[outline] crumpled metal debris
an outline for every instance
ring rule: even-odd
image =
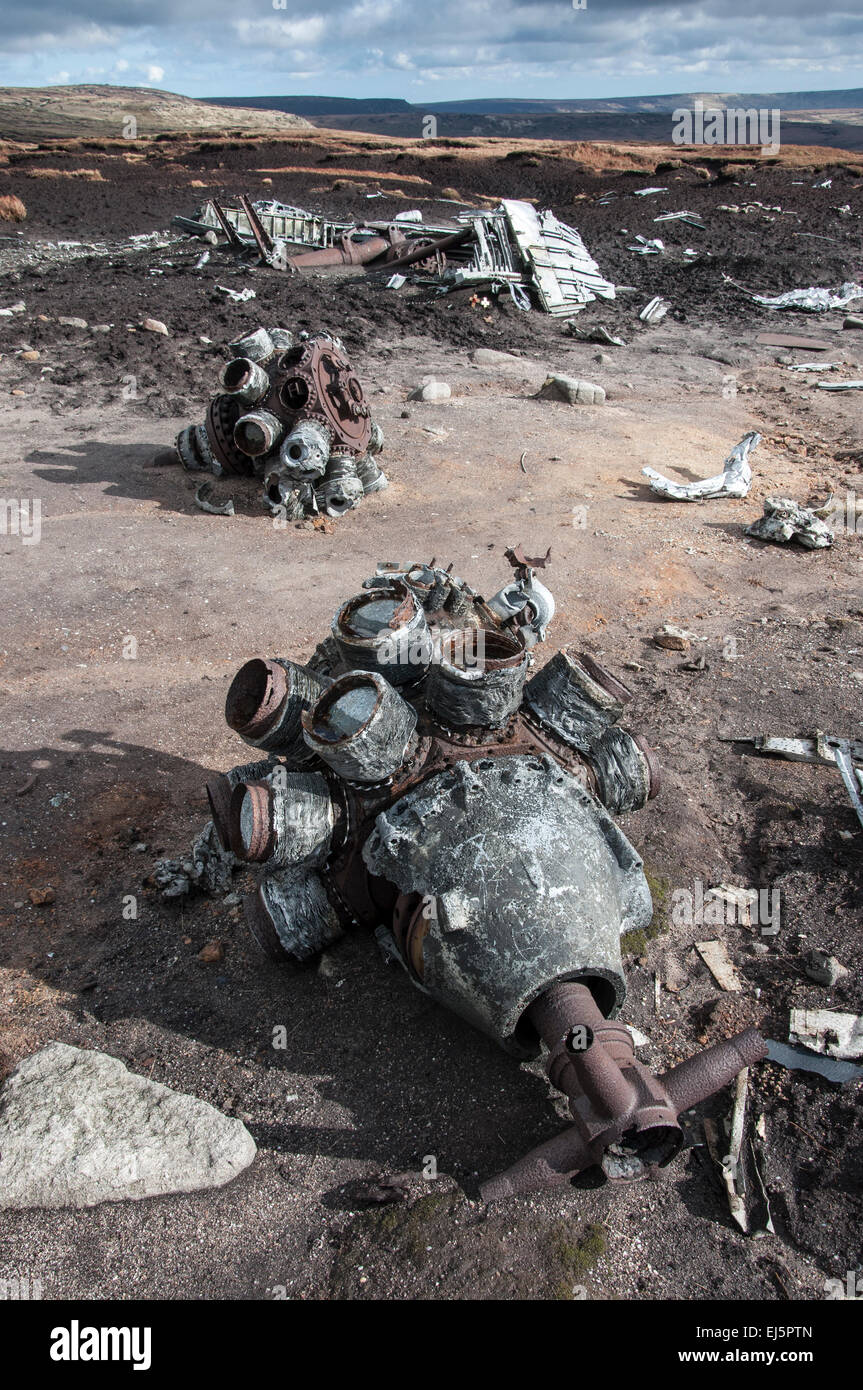
[[[331,333],[296,335],[282,328],[260,328],[229,345],[233,355],[221,375],[222,392],[211,399],[203,425],[187,427],[176,436],[176,452],[185,469],[258,477],[264,482],[264,504],[273,516],[288,522],[323,513],[336,518],[357,505],[366,494],[387,487],[387,481],[376,460],[383,446],[383,432],[371,419],[370,408],[341,341]],[[195,499],[199,508],[215,514],[233,515],[232,501],[219,506],[209,500],[209,484],[201,484]]]
[[[800,1047],[794,1047],[768,1038],[767,1043],[767,1059],[785,1067],[790,1070],[802,1070],[817,1074],[834,1083],[840,1085],[863,1078],[863,1067],[849,1061],[839,1060],[821,1055]]]
[[[804,508],[791,499],[776,496],[764,499],[764,515],[746,528],[746,534],[761,540],[784,544],[796,539],[806,549],[825,548],[833,545],[834,535],[822,517],[827,514],[826,508],[815,510]]]
[[[790,1011],[789,1042],[803,1044],[815,1052],[843,1060],[850,1060],[863,1057],[863,1016],[859,1015],[822,1009],[814,1010],[795,1008]]]
[[[855,282],[845,282],[838,288],[828,288],[812,287],[794,290],[773,296],[756,294],[734,281],[730,277],[722,276],[725,280],[744,292],[752,301],[765,307],[779,309],[796,309],[817,312],[844,308],[850,303],[857,299],[863,298],[863,285]]]
[[[239,292],[229,287],[217,285],[216,289],[227,297],[230,301],[238,303],[247,302],[256,298],[256,291],[246,287]]]
[[[664,242],[659,238],[648,239],[639,234],[635,238],[635,244],[627,247],[628,250],[642,255],[654,255],[663,253],[665,250]]]
[[[863,380],[852,380],[854,381],[830,382],[818,382],[818,389],[832,391],[863,390]]]
[[[672,307],[670,302],[660,296],[656,296],[644,306],[639,315],[639,319],[649,324],[655,324],[661,321]]]
[[[692,501],[721,497],[744,498],[751,488],[752,472],[748,459],[751,452],[761,441],[761,436],[756,432],[749,432],[735,447],[726,460],[721,474],[704,480],[687,484],[676,483],[648,466],[643,467],[641,471],[650,481],[651,490],[663,497],[678,501]]]
[[[535,575],[551,558],[507,550],[514,577],[488,601],[437,563],[386,563],[336,612],[331,631],[305,667],[281,657],[248,661],[233,680],[226,699],[226,721],[246,743],[269,754],[268,762],[233,769],[206,787],[214,819],[205,843],[229,847],[237,862],[259,870],[258,891],[246,900],[248,927],[273,960],[307,961],[356,926],[366,927],[421,992],[461,1015],[516,1058],[535,1058],[546,1046],[548,1077],[569,1099],[573,1124],[482,1188],[485,1201],[567,1181],[587,1167],[609,1180],[644,1177],[671,1160],[684,1142],[678,1116],[764,1055],[764,1042],[752,1029],[657,1077],[636,1057],[631,1031],[611,1021],[625,997],[620,934],[647,926],[653,909],[641,859],[611,817],[643,806],[659,789],[659,771],[649,746],[619,723],[632,692],[585,654],[560,651],[529,679],[533,645],[544,636],[554,601]],[[188,866],[159,865],[168,887],[183,892]]]
[[[411,269],[414,276],[445,291],[472,284],[508,290],[519,308],[529,308],[528,288],[545,311],[555,315],[572,315],[596,298],[615,298],[614,285],[604,279],[576,229],[560,222],[550,210],[537,211],[530,203],[504,199],[496,210],[468,210],[449,223],[427,223],[415,210],[388,222],[336,221],[274,201],[254,203],[242,196],[233,207],[211,198],[194,217],[173,219],[186,232],[208,238],[223,236],[240,255],[257,254],[269,266],[287,271],[331,264],[366,265],[371,271]]]
[[[233,872],[242,865],[233,853],[221,845],[213,821],[209,821],[195,840],[189,858],[182,860],[159,860],[154,867],[153,876],[164,897],[171,898],[190,894],[194,888],[208,893],[227,892],[231,886]]]
[[[858,819],[863,827],[863,769],[854,765],[858,762],[863,763],[863,743],[825,734],[818,730],[812,738],[794,738],[760,735],[752,739],[732,739],[736,742],[752,743],[754,752],[767,756],[775,756],[785,760],[837,766]]]
[[[700,230],[706,230],[706,223],[696,214],[684,210],[677,212],[668,212],[657,216],[653,218],[654,223],[678,220],[682,221]]]
[[[233,500],[229,499],[221,503],[214,503],[210,500],[213,494],[212,484],[203,481],[195,491],[195,502],[199,509],[212,515],[233,516],[235,512]]]
[[[569,335],[582,341],[621,347],[626,347],[625,341],[619,337],[613,335],[605,328],[599,325],[588,328],[580,328],[573,320],[566,325],[566,331]]]

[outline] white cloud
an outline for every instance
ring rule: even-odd
[[[165,73],[165,69],[157,64],[151,64],[146,67],[146,78],[149,83],[160,83],[164,77]]]

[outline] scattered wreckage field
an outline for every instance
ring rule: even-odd
[[[225,896],[160,897],[153,862],[183,856],[209,815],[203,784],[243,756],[224,718],[225,695],[238,668],[255,656],[309,659],[336,611],[382,560],[439,561],[489,598],[507,578],[506,547],[553,553],[543,577],[558,606],[537,666],[571,643],[626,682],[634,696],[627,724],[646,736],[663,769],[660,796],[618,821],[645,861],[655,923],[624,943],[628,998],[621,1017],[645,1036],[637,1055],[657,1071],[750,1026],[787,1044],[791,1009],[861,1013],[861,829],[836,767],[753,756],[756,735],[859,737],[863,654],[859,518],[847,506],[831,547],[813,550],[746,537],[770,496],[810,506],[859,495],[863,454],[860,393],[820,391],[821,372],[792,370],[794,363],[829,359],[836,381],[863,376],[863,331],[841,327],[856,306],[812,315],[756,306],[721,275],[763,294],[860,280],[860,181],[843,169],[752,171],[755,188],[681,172],[603,178],[508,160],[458,169],[460,191],[535,198],[579,231],[604,276],[639,292],[589,304],[572,323],[623,338],[625,346],[577,340],[562,321],[492,295],[487,306],[353,269],[292,275],[243,263],[219,246],[199,271],[200,241],[121,239],[162,229],[210,195],[276,197],[341,218],[358,209],[356,191],[332,190],[323,172],[260,188],[221,151],[217,184],[191,191],[187,167],[111,190],[42,178],[23,237],[0,243],[0,306],[26,306],[0,321],[0,380],[14,424],[0,455],[2,495],[42,499],[42,540],[4,535],[7,620],[0,678],[8,706],[1,786],[8,855],[0,893],[2,1063],[5,1070],[49,1040],[110,1052],[142,1076],[188,1092],[246,1123],[259,1147],[254,1165],[220,1190],[69,1211],[4,1211],[0,1265],[46,1270],[45,1296],[453,1298],[823,1298],[825,1281],[861,1267],[861,1082],[842,1085],[768,1061],[749,1069],[744,1162],[747,1222],[756,1239],[736,1223],[719,1165],[735,1087],[713,1097],[686,1128],[686,1148],[655,1181],[525,1195],[483,1207],[478,1186],[566,1120],[537,1064],[524,1066],[412,987],[364,932],[342,938],[304,969],[265,962],[242,921],[243,871]],[[387,486],[344,515],[272,525],[255,479],[216,477],[212,495],[235,500],[234,517],[203,514],[171,448],[178,431],[201,418],[232,341],[264,323],[341,337],[384,438]],[[738,442],[756,431],[748,494],[692,503],[661,498],[648,486],[643,467],[684,484],[718,475]],[[605,405],[570,404],[538,394],[551,374],[602,385]],[[763,889],[767,933],[721,884]],[[814,950],[848,970],[828,986],[806,972]],[[756,342],[772,332],[828,341],[829,352]],[[452,394],[439,402],[407,399],[424,378],[447,382]],[[53,246],[60,215],[65,238],[109,243],[106,253]],[[655,295],[672,304],[661,322],[642,324],[637,313]],[[652,256],[626,250],[638,234],[677,248]],[[260,167],[302,163],[297,148],[268,150]],[[707,230],[652,218],[682,208],[697,214]],[[381,220],[414,203],[375,198],[368,205]],[[230,302],[216,285],[255,289],[254,301]],[[675,195],[632,195],[654,182]]]

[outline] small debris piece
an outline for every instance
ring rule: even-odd
[[[843,329],[854,329],[863,330],[863,316],[853,315],[848,315],[843,322]]]
[[[825,548],[833,545],[834,534],[817,512],[802,507],[791,499],[780,497],[767,497],[764,502],[764,515],[746,528],[746,534],[761,540],[784,544],[794,539],[807,549]]]
[[[744,926],[751,926],[751,910],[753,903],[757,902],[758,894],[756,889],[746,888],[725,884],[720,884],[715,887],[709,889],[705,895],[705,900],[717,900],[721,902],[728,908],[732,909],[731,913],[726,913],[726,921],[730,920]]]
[[[664,299],[660,296],[656,296],[648,302],[640,312],[639,318],[646,323],[655,324],[661,321],[672,307],[670,301]]]
[[[744,292],[754,302],[768,308],[808,310],[814,312],[823,312],[828,310],[845,308],[852,301],[863,297],[863,285],[853,282],[846,282],[837,288],[827,288],[811,287],[793,290],[774,296],[767,296],[754,293],[739,285],[728,277],[724,276],[725,280]]]
[[[144,330],[170,337],[169,330],[163,322],[150,318],[146,318],[142,320],[140,327]]]
[[[413,1175],[406,1173],[397,1175],[379,1175],[359,1180],[355,1188],[356,1202],[371,1205],[387,1205],[406,1201],[409,1196]]]
[[[664,187],[654,187],[652,186],[637,190],[633,190],[633,195],[641,197],[659,193],[663,193],[668,191],[668,189]]]
[[[537,394],[537,399],[560,400],[573,404],[601,405],[605,403],[606,395],[604,388],[595,384],[571,377],[554,375],[547,378]]]
[[[727,1193],[730,1213],[745,1235],[750,1233],[746,1202],[746,1187],[744,1171],[740,1161],[743,1141],[748,1090],[749,1068],[744,1068],[736,1078],[735,1097],[730,1126],[729,1153],[723,1157],[721,1165]]]
[[[724,462],[722,474],[688,484],[676,483],[649,467],[643,467],[641,471],[649,479],[652,492],[671,500],[690,501],[721,497],[743,498],[748,494],[752,480],[752,471],[748,461],[749,455],[761,441],[761,435],[756,432],[748,432],[735,447]]]
[[[665,249],[664,242],[659,238],[648,239],[637,233],[635,240],[635,244],[627,247],[628,250],[642,255],[651,255],[664,253]]]
[[[215,288],[233,302],[246,302],[256,298],[256,292],[249,288],[244,288],[241,292],[218,284]]]
[[[210,514],[222,516],[231,516],[235,515],[233,499],[228,499],[223,503],[214,503],[209,500],[213,494],[212,484],[206,481],[200,484],[195,493],[195,502],[199,509]]]
[[[684,211],[664,213],[653,218],[654,223],[678,220],[686,223],[700,230],[706,230],[706,223],[695,214],[684,210]]]
[[[818,389],[832,391],[863,390],[863,380],[851,380],[853,381],[831,382],[817,382]]]
[[[826,1010],[792,1009],[790,1015],[789,1042],[801,1044],[818,1053],[845,1060],[863,1057],[863,1016]]]
[[[822,765],[835,765],[839,771],[858,819],[863,827],[863,770],[855,766],[855,761],[863,761],[863,743],[827,735],[817,731],[814,738],[788,738],[760,735],[752,739],[734,739],[730,741],[751,742],[756,753],[779,757],[789,761],[807,762]]]
[[[230,852],[222,849],[212,821],[209,821],[195,841],[189,858],[184,860],[159,860],[154,867],[153,878],[165,898],[176,897],[190,893],[193,888],[210,893],[231,891],[233,869],[240,867],[240,861]]]
[[[597,326],[590,328],[579,328],[572,319],[566,326],[565,330],[567,334],[581,341],[621,347],[625,347],[626,343],[622,338],[612,335],[608,330],[601,326]],[[476,360],[476,353],[473,358]]]
[[[718,940],[695,942],[696,949],[719,986],[728,992],[741,992],[744,987],[729,957],[724,943]]]
[[[835,343],[801,336],[765,332],[757,335],[755,342],[760,345],[793,348],[798,348],[811,351],[828,351],[835,347]]]
[[[849,974],[849,970],[839,962],[837,958],[820,949],[812,948],[806,954],[804,961],[804,969],[807,976],[818,984],[831,988],[841,979]]]
[[[837,362],[808,362],[796,363],[788,362],[784,364],[787,370],[802,372],[819,372],[823,371],[836,370],[841,364]]]
[[[801,1048],[797,1048],[767,1038],[767,1059],[791,1070],[801,1070],[819,1074],[835,1084],[840,1085],[863,1078],[863,1068],[851,1062],[824,1057]]]

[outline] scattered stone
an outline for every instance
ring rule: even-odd
[[[55,890],[49,886],[44,888],[30,888],[28,891],[28,896],[32,904],[39,906],[51,904],[55,901],[56,897]]]
[[[60,316],[57,321],[60,325],[80,329],[88,329],[88,323],[84,318],[76,317]]]
[[[654,644],[662,648],[669,650],[683,651],[689,649],[692,634],[671,624],[667,623],[653,635]]]
[[[40,351],[32,349],[28,349],[20,352],[19,356],[20,360],[27,362],[37,362],[40,358]]]
[[[488,367],[522,365],[522,360],[512,353],[488,348],[478,348],[471,353],[471,361],[476,365]]]
[[[855,315],[849,315],[845,317],[843,324],[843,329],[854,329],[863,330],[863,316]]]
[[[221,940],[215,939],[205,944],[199,952],[197,958],[204,963],[219,963],[223,961],[225,955],[224,944]]]
[[[604,405],[607,393],[601,386],[585,381],[566,376],[549,376],[537,394],[537,399],[560,400],[572,404]]]
[[[441,381],[431,380],[415,388],[409,395],[408,400],[420,400],[430,402],[438,402],[449,399],[451,395],[451,388],[449,384]]]
[[[105,1054],[53,1042],[18,1065],[0,1091],[0,1208],[85,1208],[107,1201],[129,1200],[223,1186],[251,1164],[257,1147],[242,1122],[223,1116],[209,1104],[129,1072],[121,1060]]]
[[[841,964],[837,959],[826,952],[816,948],[811,948],[807,953],[804,959],[804,969],[807,976],[818,984],[831,988],[841,979],[849,974],[848,969]]]
[[[150,318],[145,318],[141,323],[141,328],[147,331],[169,336],[169,331],[163,322]]]

